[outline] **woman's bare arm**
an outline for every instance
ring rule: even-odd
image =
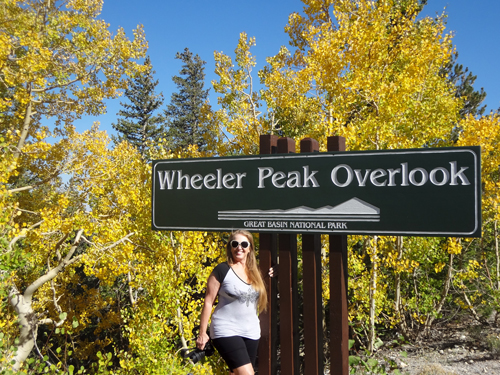
[[[212,312],[212,308],[218,293],[220,286],[219,282],[214,275],[210,275],[207,282],[207,288],[203,308],[201,313],[200,322],[200,330],[199,335],[196,341],[196,345],[198,349],[203,350],[206,344],[209,340],[209,337],[206,332],[208,326],[208,322]]]

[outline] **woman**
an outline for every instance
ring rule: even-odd
[[[214,345],[230,369],[230,374],[239,375],[253,374],[260,336],[260,325],[257,313],[266,310],[267,298],[265,286],[256,261],[253,237],[248,231],[239,230],[232,233],[227,244],[227,262],[222,263],[215,267],[208,279],[205,300],[200,319],[200,333],[196,341],[197,349],[204,349],[209,337],[206,332],[210,316],[215,299],[219,297],[218,303],[212,316],[210,328],[210,337]]]

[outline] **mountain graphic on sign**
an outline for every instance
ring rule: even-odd
[[[313,208],[302,206],[289,209],[278,209],[264,210],[256,209],[240,210],[218,211],[218,220],[287,220],[310,221],[324,220],[376,222],[380,221],[380,209],[358,198],[353,198],[336,206],[326,206],[318,208]]]

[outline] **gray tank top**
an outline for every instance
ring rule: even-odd
[[[212,273],[221,284],[218,295],[218,303],[212,315],[210,329],[210,337],[213,339],[224,337],[239,336],[255,340],[260,338],[260,323],[257,314],[257,302],[260,294],[250,285],[241,280],[228,264],[225,262],[216,266]]]

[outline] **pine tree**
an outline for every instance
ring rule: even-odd
[[[464,103],[463,107],[460,111],[461,118],[464,118],[470,114],[474,116],[482,116],[486,108],[485,104],[482,108],[481,105],[487,94],[482,87],[479,91],[474,90],[473,86],[477,76],[473,75],[466,67],[464,71],[463,65],[457,63],[458,53],[455,53],[450,61],[443,69],[443,75],[447,76],[449,81],[456,88],[455,95],[458,98],[464,98]]]
[[[464,71],[463,65],[457,63],[458,56],[458,52],[455,53],[448,63],[442,68],[441,73],[442,76],[447,77],[448,81],[455,87],[455,98],[463,98],[463,105],[459,111],[460,118],[463,119],[470,115],[477,117],[481,117],[484,113],[486,106],[481,104],[486,97],[486,93],[482,87],[479,92],[474,89],[473,85],[477,77],[470,72],[466,67]],[[458,124],[453,129],[450,135],[451,141],[456,142],[459,138],[462,129]]]
[[[208,89],[204,90],[204,80],[205,76],[204,69],[205,61],[185,48],[184,52],[176,54],[176,59],[180,59],[183,63],[182,68],[179,72],[181,76],[174,76],[172,79],[177,86],[178,92],[173,93],[171,97],[171,102],[166,109],[165,114],[168,119],[168,137],[172,149],[184,148],[190,145],[196,145],[202,150],[206,144],[203,137],[205,130],[200,126],[201,110],[208,96]]]
[[[156,140],[162,136],[165,132],[164,123],[165,119],[162,114],[154,114],[161,106],[164,100],[162,93],[158,94],[155,93],[155,88],[158,84],[158,80],[153,80],[154,72],[149,56],[147,56],[144,63],[145,69],[143,73],[139,74],[130,80],[128,89],[124,92],[130,103],[119,103],[125,108],[117,113],[118,116],[123,116],[117,122],[112,124],[113,128],[120,134],[112,139],[117,143],[126,140],[132,144],[144,155],[147,150],[147,142]]]

